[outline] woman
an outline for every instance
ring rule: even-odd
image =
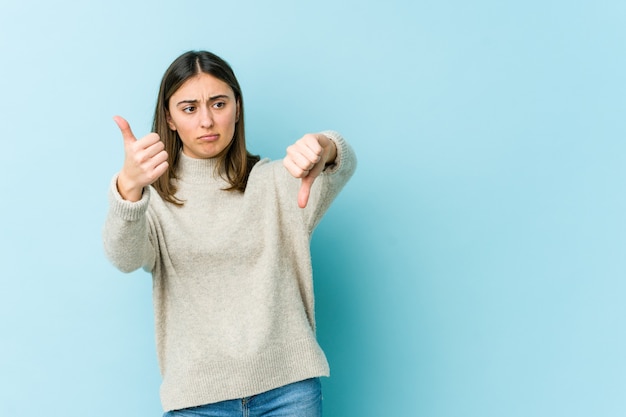
[[[110,206],[103,233],[105,252],[113,264],[126,273],[141,267],[152,273],[157,351],[162,378],[161,401],[167,416],[260,415],[321,416],[320,376],[330,375],[326,357],[316,341],[310,243],[311,232],[357,166],[354,153],[342,137],[334,131],[306,135],[288,148],[283,162],[262,160],[246,151],[244,128],[244,109],[241,90],[230,65],[212,53],[190,51],[177,58],[166,71],[161,83],[152,132],[137,140],[124,118],[114,117],[124,139],[125,160],[121,171],[114,177],[110,189]]]

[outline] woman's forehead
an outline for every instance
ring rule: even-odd
[[[223,96],[234,98],[234,93],[231,87],[225,82],[212,75],[204,73],[200,73],[185,81],[174,93],[171,98],[176,102],[176,98],[183,98],[186,100],[196,100],[203,101],[210,100],[212,97]]]

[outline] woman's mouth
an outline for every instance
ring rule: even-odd
[[[219,137],[219,135],[217,134],[205,134],[207,135],[203,135],[198,138],[201,141],[209,142],[216,141]]]

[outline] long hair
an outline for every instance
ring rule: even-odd
[[[259,156],[250,154],[247,150],[245,142],[244,117],[244,108],[241,88],[232,69],[228,63],[216,55],[206,51],[190,51],[183,54],[173,61],[165,73],[161,81],[153,123],[152,130],[158,134],[165,145],[165,149],[168,154],[168,170],[152,185],[163,199],[176,205],[180,205],[184,203],[175,197],[177,189],[173,180],[177,179],[177,166],[182,150],[182,142],[177,132],[170,129],[167,122],[167,113],[171,96],[189,79],[201,73],[206,73],[226,83],[233,91],[239,107],[238,119],[235,124],[234,136],[229,145],[217,156],[218,160],[217,168],[222,176],[231,185],[224,190],[244,192],[252,166],[260,160]]]

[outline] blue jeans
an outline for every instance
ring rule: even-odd
[[[319,378],[312,378],[274,389],[254,396],[220,402],[201,406],[166,412],[162,417],[322,417],[322,403],[321,384]]]

